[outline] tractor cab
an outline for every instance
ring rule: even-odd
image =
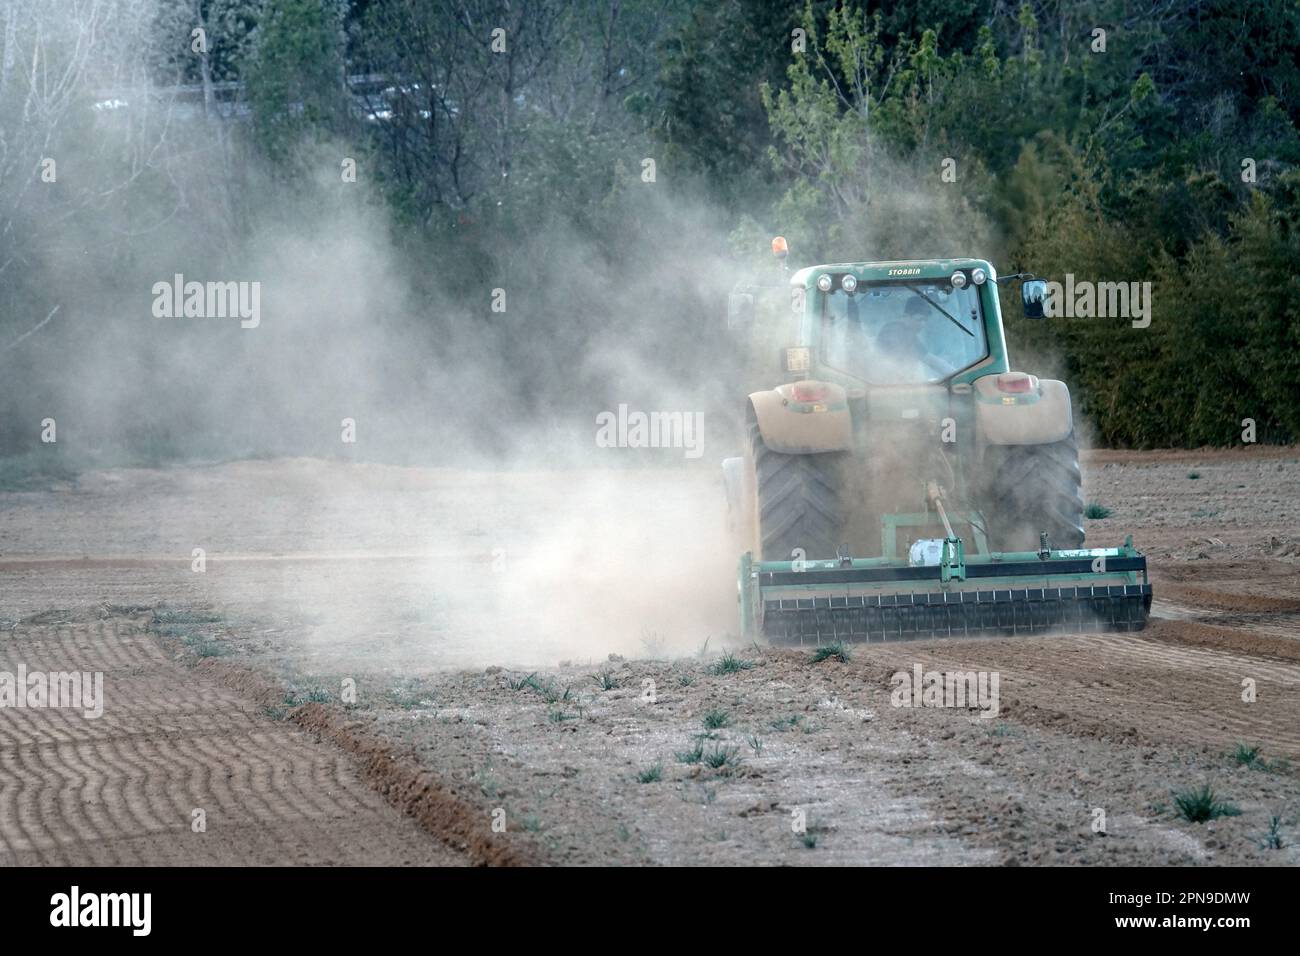
[[[988,343],[977,289],[968,285],[957,289],[945,282],[853,284],[851,292],[840,284],[819,295],[819,319],[814,323],[820,344],[819,357],[825,367],[869,386],[942,383],[988,356]]]
[[[814,266],[799,270],[789,281],[807,304],[799,330],[799,347],[807,347],[816,375],[849,387],[941,385],[960,377],[967,382],[977,375],[1008,371],[995,270],[984,260],[953,259],[906,262],[860,263]]]

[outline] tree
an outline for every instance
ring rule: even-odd
[[[252,112],[254,135],[262,150],[275,161],[284,161],[289,151],[311,138],[317,139],[337,135],[347,129],[351,118],[345,66],[344,3],[339,0],[263,0],[257,11],[257,22],[242,69],[246,98]]]

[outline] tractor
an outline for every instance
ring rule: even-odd
[[[1043,318],[1048,284],[1027,274],[1001,277],[986,259],[962,258],[815,265],[799,269],[777,286],[738,286],[728,300],[728,327],[746,336],[749,354],[767,365],[767,381],[749,394],[744,411],[744,454],[723,461],[729,530],[738,551],[741,631],[781,644],[1094,630],[1137,630],[1145,626],[1152,600],[1144,556],[1134,549],[1131,536],[1118,548],[1085,548],[1079,461],[1070,395],[1066,384],[1011,368],[997,289],[1019,281],[1025,316]],[[784,272],[788,244],[778,236],[772,244]]]

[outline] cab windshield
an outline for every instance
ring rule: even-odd
[[[823,295],[822,359],[827,365],[870,384],[885,385],[938,383],[987,356],[987,344],[977,288],[970,285],[958,290],[946,282],[921,281],[859,285],[853,294],[841,290],[837,276],[833,291]]]

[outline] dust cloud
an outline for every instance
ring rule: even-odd
[[[735,559],[725,539],[719,460],[741,452],[741,349],[725,325],[726,293],[739,278],[777,279],[777,267],[729,230],[730,213],[666,167],[656,182],[641,181],[639,157],[630,155],[614,191],[626,223],[615,244],[595,241],[560,209],[500,207],[512,238],[492,243],[481,213],[460,215],[447,242],[431,241],[388,211],[366,157],[341,144],[319,142],[298,151],[295,177],[264,166],[232,118],[212,118],[193,105],[159,102],[131,61],[132,42],[149,46],[150,3],[76,6],[117,12],[115,43],[92,50],[82,62],[50,193],[6,187],[2,196],[15,264],[3,275],[7,346],[55,307],[55,319],[0,357],[8,379],[0,451],[18,461],[38,456],[83,477],[108,468],[127,488],[119,505],[157,531],[127,540],[113,536],[111,520],[69,510],[52,520],[76,524],[77,553],[182,556],[205,547],[211,564],[200,593],[223,608],[276,602],[305,621],[326,652],[343,648],[373,660],[380,647],[431,660],[490,661],[692,651],[708,640],[718,647],[736,627]],[[965,253],[988,229],[950,199],[906,187],[904,172],[880,160],[878,218],[828,243],[841,260]],[[260,311],[254,328],[235,315],[157,317],[157,285],[176,282],[257,284]],[[701,423],[699,448],[600,446],[597,418],[621,409],[693,416]],[[11,82],[0,90],[0,120],[23,155],[5,170],[29,177],[42,153],[36,127]],[[41,447],[37,422],[57,421],[58,445]],[[155,597],[166,600],[195,592],[161,585]],[[359,170],[355,183],[339,173],[348,160]],[[50,14],[50,29],[73,27]]]

